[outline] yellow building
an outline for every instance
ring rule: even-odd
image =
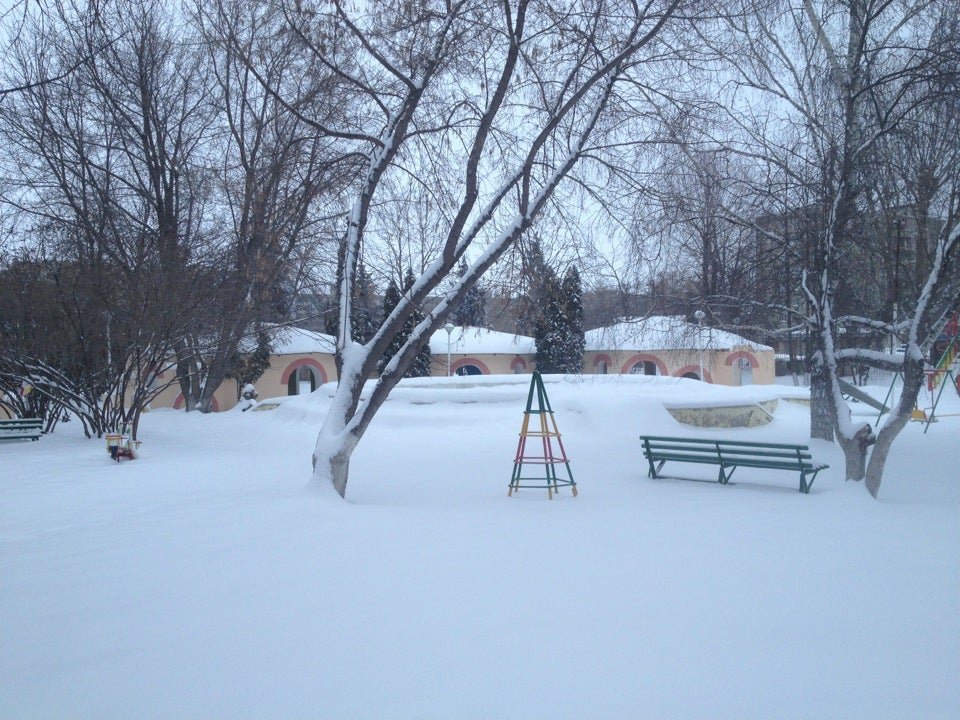
[[[452,327],[449,335],[445,329],[438,330],[431,338],[430,345],[432,357],[431,376],[513,374],[532,373],[535,365],[536,350],[534,338],[470,326]]]
[[[774,383],[775,365],[773,349],[724,330],[689,323],[678,317],[652,316],[647,318],[625,319],[613,325],[589,331],[585,334],[586,348],[583,372],[595,374],[642,374],[692,378],[731,386]]]
[[[614,325],[586,332],[585,374],[630,373],[694,378],[727,385],[768,384],[774,381],[774,354],[772,349],[726,331],[694,325],[679,318],[657,316],[649,318],[622,321]],[[536,348],[533,338],[476,327],[465,326],[438,330],[430,339],[432,376],[517,374],[532,373],[535,368]],[[309,393],[321,385],[337,379],[334,357],[335,339],[329,335],[295,327],[278,327],[274,332],[270,366],[254,384],[260,399]],[[228,410],[237,405],[239,390],[235,381],[226,380],[214,395],[214,410]],[[175,382],[152,403],[152,407],[182,408],[184,400]]]

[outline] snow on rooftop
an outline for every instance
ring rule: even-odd
[[[335,338],[330,335],[292,326],[275,326],[272,335],[272,342],[273,354],[278,355],[321,353],[333,354],[335,349]]]
[[[472,326],[455,327],[449,337],[451,353],[461,355],[494,354],[534,354],[536,351],[534,338]],[[440,355],[447,353],[448,336],[446,330],[442,328],[433,334],[430,340],[431,353]]]
[[[768,346],[756,343],[734,333],[705,326],[701,329],[697,324],[687,322],[680,317],[670,316],[651,316],[646,318],[636,318],[624,319],[613,325],[592,330],[585,333],[586,350],[592,351],[616,350],[620,349],[649,351],[678,349],[687,350],[727,350],[740,346],[747,346],[755,350],[771,350]]]
[[[455,327],[450,336],[450,353],[464,355],[491,354],[534,354],[536,351],[534,338],[470,326]],[[330,335],[297,327],[276,325],[271,327],[273,354],[280,355],[318,353],[332,354],[335,349],[335,338]],[[433,334],[430,341],[431,352],[435,354],[446,354],[448,338],[447,333],[443,328]],[[252,350],[256,339],[251,337],[245,345],[249,345],[248,350]]]

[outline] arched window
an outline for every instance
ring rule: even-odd
[[[732,367],[733,381],[737,382],[741,385],[751,385],[753,382],[753,370],[759,367],[759,363],[755,356],[751,353],[746,351],[737,351],[729,355],[725,361],[725,364]]]
[[[597,374],[604,374],[604,375],[608,373],[608,366],[606,360],[598,360],[595,366]]]
[[[697,374],[697,373],[691,371],[683,374],[682,377],[687,379],[698,380],[700,379]]]
[[[314,391],[320,382],[315,369],[308,365],[300,365],[294,372],[290,374],[288,381],[288,395],[297,395],[308,394]]]
[[[655,376],[660,374],[657,364],[649,360],[644,360],[634,364],[630,370],[630,374],[639,374],[651,376]]]
[[[462,358],[453,363],[452,368],[452,373],[458,376],[483,375],[489,375],[491,370],[480,360],[476,358]]]

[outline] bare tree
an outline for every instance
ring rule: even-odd
[[[902,370],[906,379],[902,394],[882,433],[891,442],[908,417],[923,375],[923,343],[934,319],[934,308],[942,308],[954,269],[956,236],[948,220],[926,249],[931,259],[922,281],[916,284],[910,315],[899,325],[857,312],[844,297],[843,280],[869,208],[870,168],[881,140],[897,131],[922,103],[925,95],[913,91],[926,81],[950,73],[957,39],[943,28],[955,27],[953,4],[939,1],[905,4],[866,0],[815,3],[807,0],[772,4],[761,13],[746,11],[727,25],[743,45],[745,54],[732,60],[742,93],[729,116],[742,132],[739,152],[761,158],[789,181],[798,219],[814,241],[803,283],[814,347],[811,389],[811,436],[838,440],[846,455],[848,479],[863,479],[870,444],[875,438],[869,425],[853,423],[839,387],[840,361],[851,360],[881,368]],[[863,327],[884,333],[905,332],[909,341],[905,358],[867,348],[840,349],[839,341],[846,328]],[[874,480],[867,485],[875,495],[886,454],[875,451]],[[953,203],[946,185],[939,203],[943,217],[951,217]]]
[[[339,196],[348,181],[360,169],[357,161],[339,154],[334,140],[316,131],[300,117],[304,111],[326,123],[341,119],[346,109],[332,99],[336,84],[328,79],[326,88],[320,82],[313,89],[319,100],[307,99],[295,113],[285,111],[275,92],[304,70],[298,63],[302,40],[288,29],[277,7],[222,0],[210,8],[201,3],[197,13],[209,51],[218,107],[219,140],[213,146],[222,150],[223,162],[216,175],[229,217],[228,238],[222,259],[222,277],[217,299],[218,314],[207,323],[208,345],[202,386],[192,388],[198,409],[210,412],[214,393],[223,381],[240,342],[254,334],[254,326],[267,321],[286,321],[286,308],[278,307],[281,285],[297,273],[298,254],[309,234],[317,252],[326,246],[331,257],[335,256],[335,237],[322,237],[331,215],[337,214]]]
[[[680,2],[560,4],[522,0],[518,2],[388,3],[352,13],[337,1],[321,23],[321,9],[289,8],[290,21],[315,51],[313,59],[352,92],[355,122],[337,129],[316,121],[316,127],[363,153],[366,166],[356,190],[345,233],[337,347],[343,361],[337,392],[318,438],[314,456],[314,483],[332,485],[342,497],[346,493],[350,457],[378,409],[419,351],[476,282],[535,221],[553,192],[588,150],[590,140],[629,72],[640,75],[645,52],[669,52],[660,39],[674,21]],[[437,230],[442,239],[437,251],[369,341],[359,344],[350,335],[353,286],[361,253],[380,228],[381,206],[401,199],[387,196],[399,176],[422,177],[417,161],[425,157],[446,159],[458,179],[447,191],[455,200]],[[464,256],[473,260],[379,374],[376,365],[387,347],[431,293],[446,282]],[[325,37],[311,33],[314,26],[341,34],[340,54],[320,52]],[[361,405],[366,379],[377,377]],[[284,102],[295,112],[297,99],[284,96]]]
[[[201,309],[208,303],[212,276],[196,252],[205,240],[201,220],[205,192],[203,175],[192,161],[205,130],[195,53],[186,52],[168,31],[155,3],[124,1],[106,8],[93,4],[78,7],[56,4],[40,23],[29,26],[20,36],[8,65],[23,76],[64,77],[38,84],[7,97],[0,110],[9,180],[2,199],[27,219],[32,248],[30,257],[52,276],[68,330],[78,343],[72,355],[82,360],[79,367],[65,354],[58,359],[38,352],[17,358],[53,378],[47,385],[65,387],[69,378],[90,406],[94,434],[136,417],[154,393],[156,374],[175,348],[183,348]],[[72,73],[60,73],[59,68],[72,67],[80,56],[88,59]]]

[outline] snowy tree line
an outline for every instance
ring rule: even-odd
[[[173,5],[152,0],[78,1],[25,8],[9,38],[0,114],[3,170],[3,377],[8,386],[29,377],[48,396],[77,382],[69,407],[95,432],[138,411],[163,383],[178,382],[189,407],[207,411],[223,378],[250,370],[242,337],[267,322],[289,320],[296,290],[311,281],[332,282],[337,300],[326,321],[337,338],[339,389],[314,453],[314,480],[345,493],[350,455],[386,396],[401,377],[418,372],[429,335],[475,303],[478,284],[484,276],[517,287],[536,277],[521,318],[538,338],[538,364],[574,372],[583,330],[582,288],[566,267],[684,314],[703,308],[708,322],[751,334],[804,336],[813,385],[812,436],[837,439],[848,453],[847,475],[877,490],[887,451],[917,398],[925,357],[946,311],[957,304],[958,9],[948,0],[766,0],[607,2],[484,1],[478,2],[217,2]],[[902,371],[906,379],[897,409],[878,432],[851,423],[836,381],[846,361]],[[906,355],[884,352],[876,341],[896,336],[906,342]],[[132,409],[112,401],[121,385],[139,398]],[[373,390],[361,405],[360,389],[372,377]],[[565,257],[547,264],[544,251]]]

